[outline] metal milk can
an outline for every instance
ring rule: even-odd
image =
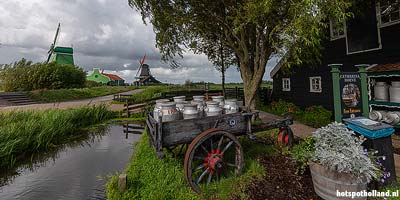
[[[184,106],[187,105],[189,105],[189,102],[185,101],[179,101],[177,102],[176,103],[176,109],[178,110],[179,114],[179,119],[182,119],[183,117]]]
[[[218,102],[220,107],[223,108],[224,106],[224,96],[212,96],[212,101]]]
[[[205,108],[205,112],[207,116],[217,116],[222,114],[222,108],[220,106],[220,102],[212,101],[208,101],[207,103],[206,101],[207,107]]]
[[[196,101],[204,101],[204,96],[203,95],[199,95],[197,96],[193,96],[193,100]]]
[[[195,100],[191,101],[191,103],[192,105],[196,105],[197,107],[199,117],[203,117],[204,115],[205,104],[203,100]]]
[[[176,108],[176,103],[174,102],[166,102],[161,104],[161,109],[158,115],[162,117],[162,121],[165,122],[174,121],[179,119],[179,113]]]
[[[400,103],[400,81],[392,81],[392,84],[389,89],[390,93],[390,102]]]
[[[386,115],[386,111],[384,111],[380,110],[382,111],[375,110],[371,110],[373,111],[369,112],[369,118],[372,120],[376,121],[380,121],[384,120]]]
[[[161,108],[161,104],[166,102],[170,102],[169,101],[168,99],[158,99],[157,101],[156,99],[156,103],[153,111],[153,116],[156,121],[158,121],[159,111],[160,113]]]
[[[390,125],[395,125],[399,123],[400,121],[400,112],[388,112],[386,115],[385,120],[383,120],[387,123],[392,124]]]
[[[389,86],[385,83],[387,82],[376,82],[375,86],[374,87],[374,96],[375,101],[388,101],[389,99],[389,95],[388,90]]]
[[[197,105],[185,104],[183,111],[183,119],[191,119],[198,118],[199,110],[198,112]]]
[[[235,99],[229,99],[225,100],[225,102],[224,109],[226,114],[237,113],[239,110],[239,108],[237,104],[237,100]]]
[[[183,96],[175,96],[174,98],[173,96],[174,102],[178,102],[185,101],[185,98],[187,97]]]

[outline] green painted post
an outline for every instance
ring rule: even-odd
[[[361,81],[361,96],[363,107],[363,115],[364,117],[368,117],[369,115],[368,98],[368,91],[367,74],[366,67],[370,67],[369,66],[368,64],[362,64],[358,65],[354,65],[359,68],[359,70]]]
[[[331,72],[332,76],[333,86],[334,107],[334,111],[335,121],[340,122],[342,121],[341,106],[340,87],[340,82],[339,84],[340,76],[340,72],[339,68],[343,65],[341,64],[329,64],[331,65],[327,65],[332,68]]]

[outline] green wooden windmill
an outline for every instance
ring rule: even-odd
[[[71,47],[66,47],[56,46],[56,43],[59,35],[60,29],[60,24],[59,22],[58,26],[53,43],[51,44],[50,49],[48,52],[48,57],[46,63],[53,61],[57,63],[58,64],[70,64],[74,65],[73,52],[73,48]]]

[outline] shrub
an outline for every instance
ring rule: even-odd
[[[98,87],[104,85],[102,84],[94,81],[88,80],[86,80],[84,86],[86,88]]]
[[[319,127],[325,126],[331,122],[332,116],[332,112],[328,110],[327,110],[321,106],[312,106],[307,108],[306,107],[305,111],[300,118],[300,121],[307,125],[318,128]]]
[[[41,63],[31,64],[33,63],[22,58],[22,60],[9,65],[5,65],[0,71],[0,80],[3,84],[3,89],[6,91],[28,91],[40,89],[49,89],[72,88],[78,88],[83,87],[86,79],[86,73],[82,69],[72,65],[61,65],[54,63]]]
[[[296,161],[299,167],[299,169],[301,172],[305,172],[304,171],[308,165],[309,160],[312,158],[314,150],[314,141],[313,137],[307,137],[297,145],[293,146],[293,147],[289,152],[289,153]]]
[[[281,100],[280,98],[278,102],[275,101],[271,103],[270,108],[272,113],[276,114],[281,115],[285,113],[287,113],[300,114],[301,112],[300,108],[295,105],[295,104]]]
[[[314,161],[332,170],[335,170],[341,172],[353,174],[360,181],[365,177],[368,182],[375,178],[377,179],[379,170],[373,162],[364,152],[362,144],[366,139],[362,136],[356,136],[354,132],[347,129],[345,125],[341,123],[333,122],[327,126],[317,129],[313,135],[315,142],[315,150],[313,160]]]

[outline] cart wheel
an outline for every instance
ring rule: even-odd
[[[207,185],[212,181],[218,181],[222,175],[224,177],[240,175],[243,167],[243,151],[239,142],[235,136],[225,131],[218,129],[210,129],[197,136],[191,143],[186,152],[184,163],[185,178],[193,190],[197,193],[201,193],[200,184],[205,182]]]
[[[291,147],[293,143],[293,133],[290,128],[291,127],[282,127],[278,135],[278,145],[280,146],[284,146]]]

